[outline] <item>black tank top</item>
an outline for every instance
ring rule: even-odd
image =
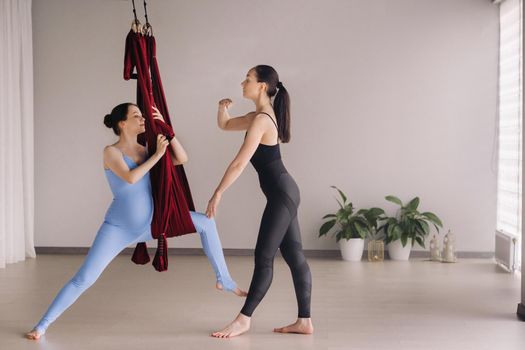
[[[281,158],[279,143],[272,145],[265,145],[260,142],[258,146],[250,161],[257,171],[267,164],[277,159]],[[266,113],[262,112],[262,113],[268,116],[272,121],[278,130],[278,127],[276,123],[270,115]]]
[[[287,173],[287,171],[281,159],[280,144],[278,143],[274,145],[265,145],[260,142],[257,148],[250,160],[258,174],[261,187],[264,193],[268,195],[279,179],[280,174]],[[272,120],[278,131],[278,126],[269,114],[262,112],[261,113],[266,115]]]

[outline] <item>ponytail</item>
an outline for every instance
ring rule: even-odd
[[[273,67],[266,65],[259,65],[253,68],[257,76],[257,81],[267,83],[267,93],[270,98],[275,96],[273,106],[277,122],[279,139],[284,143],[289,142],[291,137],[290,130],[291,119],[290,114],[290,98],[288,92],[283,85],[281,81],[279,81],[279,77],[276,71]]]
[[[275,95],[274,102],[274,110],[277,121],[278,127],[279,139],[284,143],[288,143],[290,140],[290,98],[288,92],[280,81],[277,86],[278,88],[277,94]]]

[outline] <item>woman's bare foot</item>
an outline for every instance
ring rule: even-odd
[[[311,318],[298,318],[296,322],[287,326],[279,328],[275,328],[273,332],[284,333],[308,334],[312,334],[314,330]]]
[[[42,334],[37,331],[36,329],[32,329],[31,331],[26,333],[25,336],[27,339],[34,340],[38,340],[41,336]]]
[[[249,330],[250,326],[251,318],[240,313],[235,319],[235,320],[222,330],[212,333],[211,336],[218,338],[229,338],[237,336],[242,334]]]
[[[247,296],[247,292],[237,287],[232,291],[235,295],[236,295],[240,297],[245,297]],[[217,289],[222,291],[224,289],[221,283],[217,282],[216,285],[216,287]]]

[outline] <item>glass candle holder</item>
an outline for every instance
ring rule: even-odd
[[[368,243],[368,261],[372,262],[376,262],[383,261],[384,259],[384,242],[381,240],[370,240]]]

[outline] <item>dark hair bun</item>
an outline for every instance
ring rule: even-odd
[[[107,114],[106,116],[105,114],[104,121],[104,125],[109,128],[112,128],[113,126],[112,116],[111,114]]]

